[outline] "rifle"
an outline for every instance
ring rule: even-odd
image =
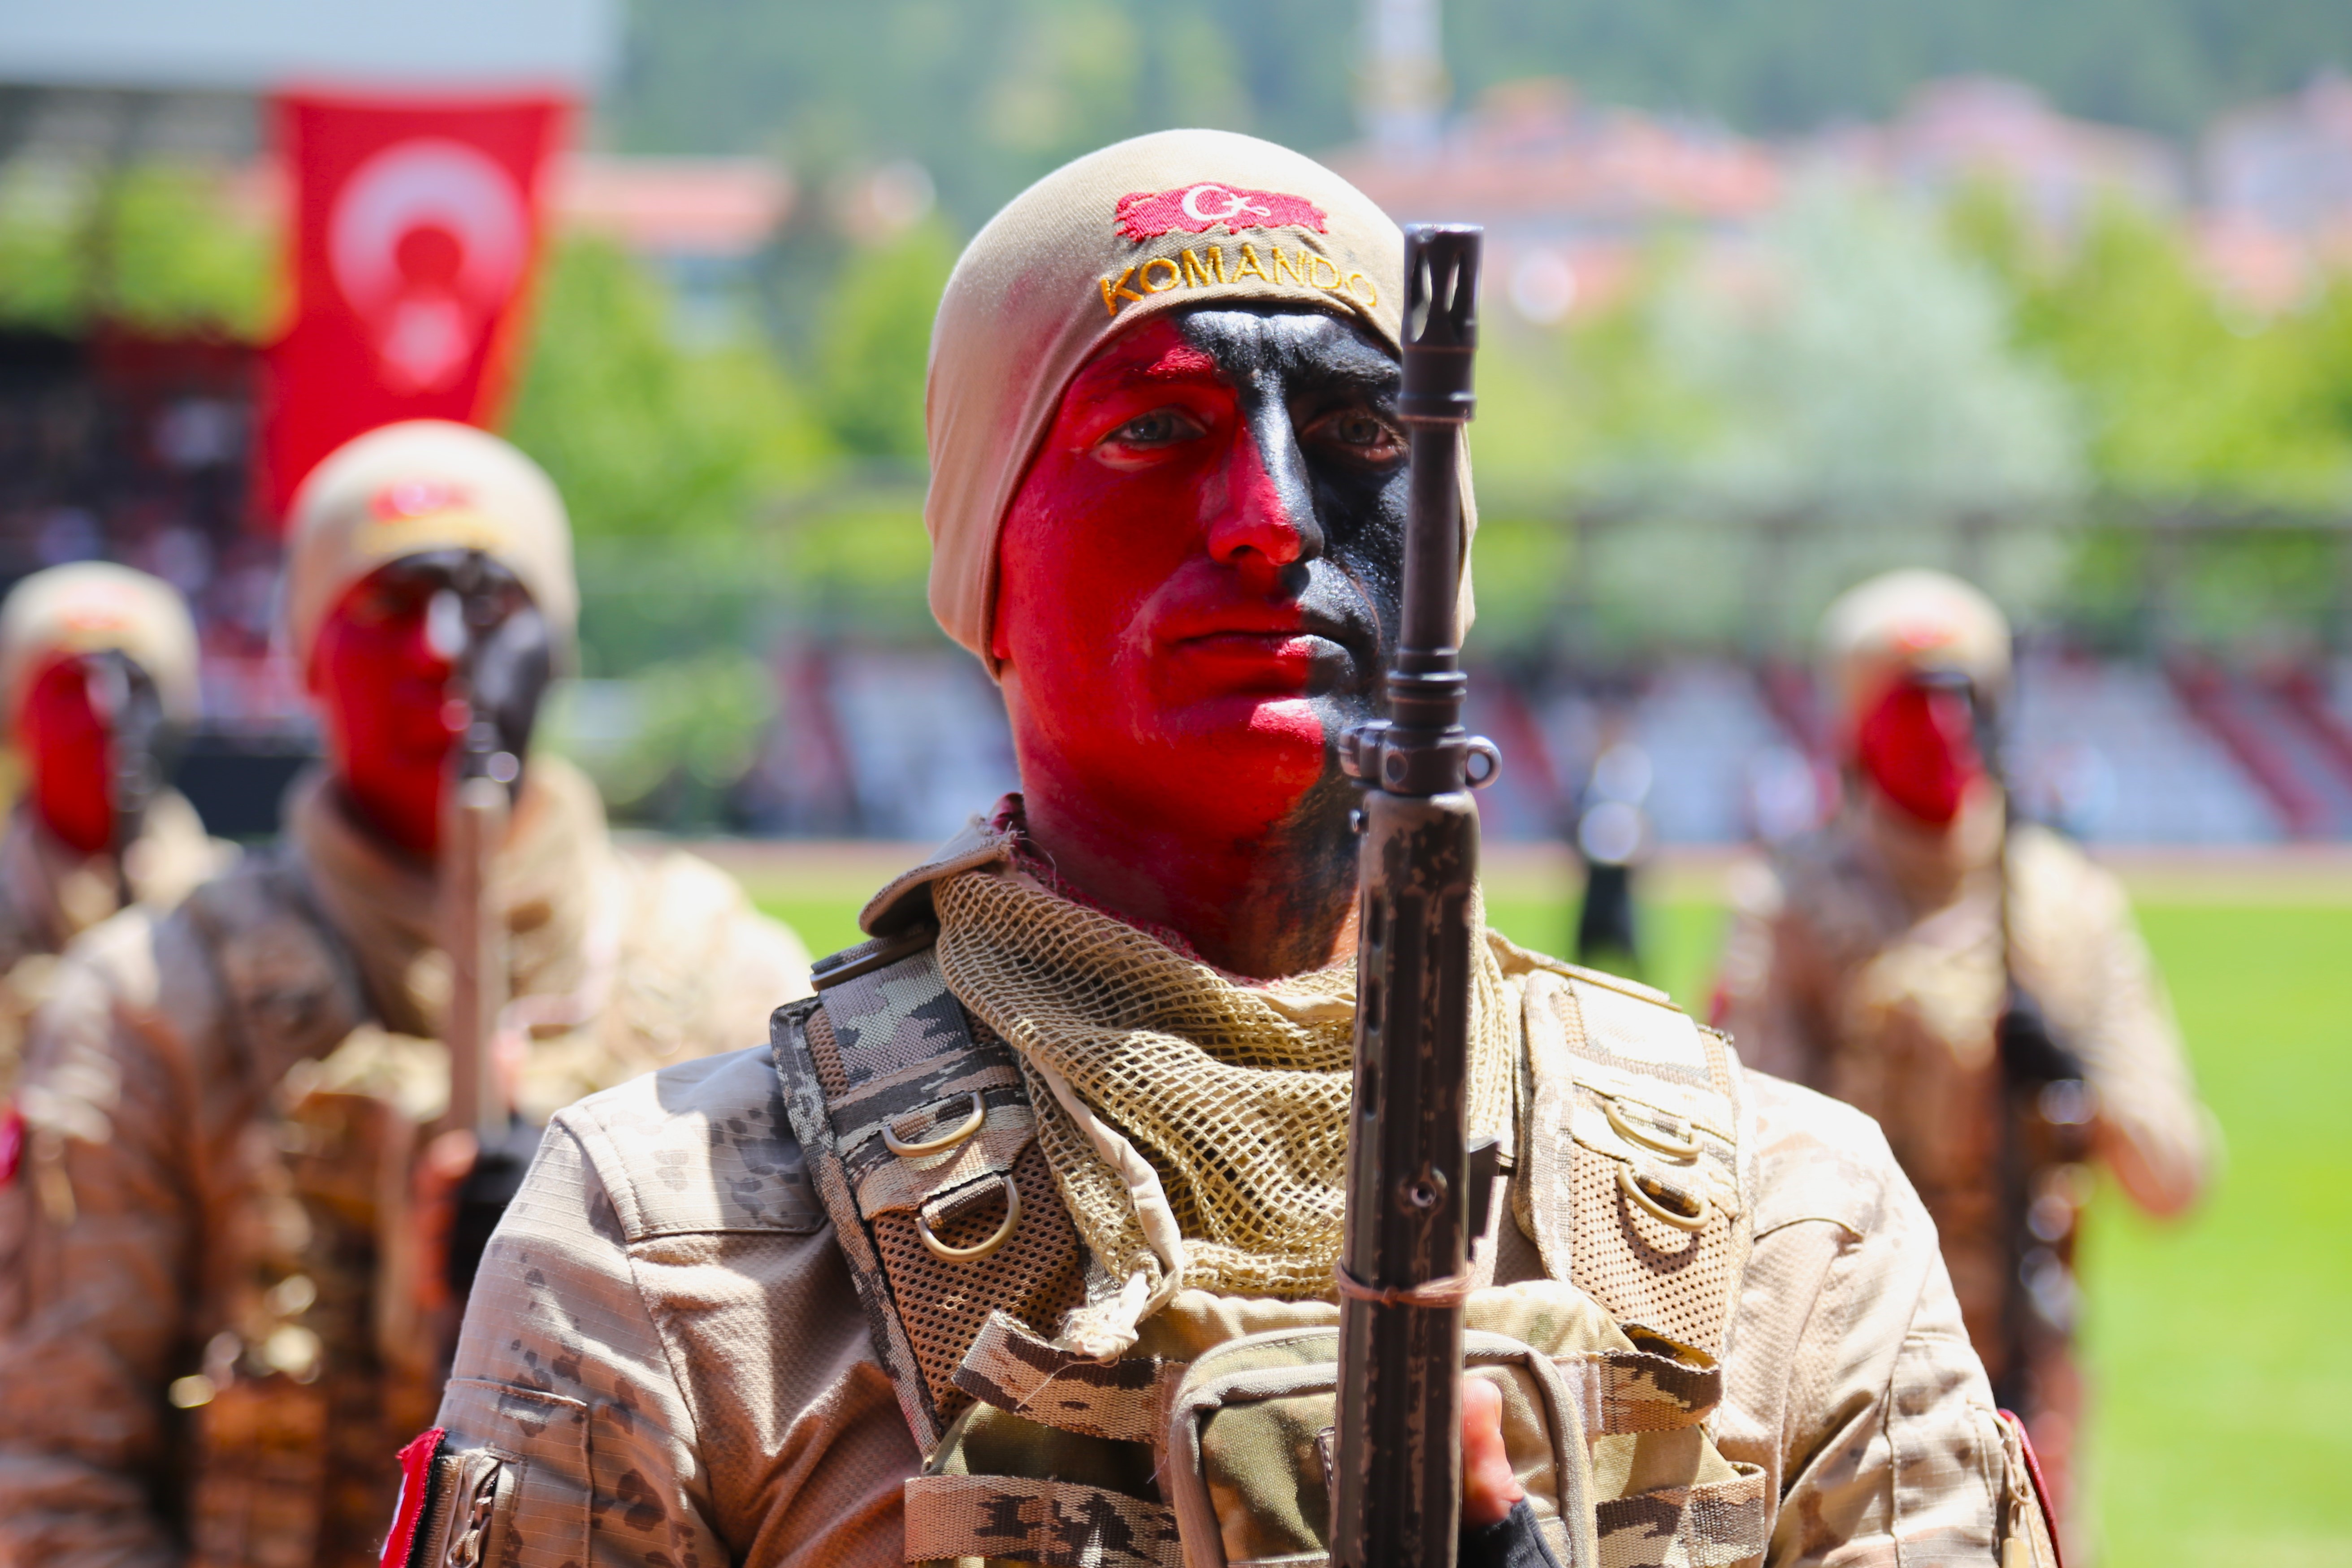
[[[517,1193],[537,1142],[536,1130],[521,1123],[499,1085],[496,1048],[500,1018],[508,1001],[507,921],[494,870],[521,779],[522,761],[552,664],[545,624],[506,570],[482,551],[464,551],[446,565],[446,584],[431,612],[443,619],[442,639],[456,644],[450,695],[467,706],[467,724],[455,751],[442,835],[440,888],[445,950],[451,963],[451,994],[446,1034],[451,1071],[450,1124],[475,1132],[478,1155],[457,1193],[449,1234],[446,1279],[454,1300],[464,1302],[498,1219]]]
[[[1500,760],[1495,746],[1461,727],[1466,679],[1458,667],[1456,606],[1464,557],[1458,468],[1460,431],[1471,414],[1480,228],[1449,224],[1407,228],[1401,416],[1408,425],[1410,472],[1400,637],[1386,685],[1388,717],[1350,730],[1339,747],[1343,770],[1361,784],[1358,1008],[1343,1244],[1331,1547],[1336,1568],[1451,1568],[1457,1547],[1462,1485],[1458,1404],[1469,1239],[1484,1226],[1495,1165],[1491,1144],[1475,1158],[1466,1139],[1466,1080],[1479,823],[1467,788],[1490,781]]]
[[[1922,684],[1957,692],[1969,703],[1979,752],[2002,795],[2004,821],[1996,861],[1997,934],[2003,1000],[1994,1026],[2002,1100],[1997,1171],[2006,1268],[1997,1355],[1986,1356],[1999,1406],[2030,1415],[2041,1402],[2034,1372],[2038,1351],[2070,1338],[2074,1317],[2074,1258],[2077,1219],[2073,1195],[2063,1190],[2068,1170],[2089,1161],[2095,1096],[2080,1057],[2064,1040],[2019,976],[2012,935],[2012,846],[2020,818],[2005,765],[1998,717],[1973,682],[1956,672],[1929,671],[1917,678]]]
[[[124,651],[103,648],[82,657],[87,691],[110,737],[109,788],[112,826],[111,840],[119,903],[126,908],[136,900],[128,868],[128,851],[142,834],[146,812],[163,783],[172,739],[159,689],[152,675]]]

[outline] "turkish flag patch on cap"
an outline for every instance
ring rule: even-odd
[[[394,1521],[380,1560],[380,1568],[409,1568],[415,1551],[422,1523],[433,1500],[431,1494],[435,1480],[435,1462],[446,1441],[446,1430],[436,1427],[424,1431],[400,1450],[397,1457],[401,1470],[401,1486]]]
[[[1213,182],[1203,182],[1163,191],[1131,193],[1118,198],[1114,216],[1116,231],[1133,242],[1142,242],[1173,232],[1200,234],[1220,226],[1234,235],[1246,228],[1299,227],[1327,233],[1327,212],[1304,198],[1280,193],[1244,189]]]

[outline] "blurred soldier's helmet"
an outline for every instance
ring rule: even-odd
[[[2011,676],[2011,626],[1998,607],[1980,591],[1953,575],[1927,569],[1904,569],[1873,578],[1843,594],[1827,610],[1821,629],[1821,651],[1838,742],[1850,746],[1855,727],[1895,683],[1922,675],[1964,679],[1982,703],[1997,704],[2006,694]]]
[[[53,655],[77,656],[112,651],[125,655],[154,681],[166,718],[178,724],[194,723],[200,710],[197,637],[186,604],[171,585],[144,573],[114,563],[92,562],[56,566],[26,577],[12,590],[0,612],[0,691],[5,691],[7,719],[12,725],[35,679]]]
[[[380,427],[344,445],[312,471],[296,495],[289,533],[284,616],[289,647],[299,667],[306,671],[320,624],[352,586],[394,561],[436,552],[478,549],[513,572],[562,646],[568,647],[576,627],[578,600],[568,519],[562,499],[546,473],[511,444],[469,426],[421,419]]]

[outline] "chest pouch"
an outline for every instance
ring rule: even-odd
[[[1214,1348],[1194,1363],[1175,1391],[1169,1417],[1167,1485],[1189,1563],[1195,1568],[1263,1568],[1328,1562],[1338,1366],[1336,1328],[1255,1334]],[[1547,1543],[1562,1568],[1597,1568],[1600,1559],[1594,1533],[1591,1473],[1580,1391],[1547,1354],[1507,1335],[1472,1331],[1465,1333],[1465,1373],[1495,1383],[1502,1392],[1506,1448]]]

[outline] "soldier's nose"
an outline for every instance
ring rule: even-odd
[[[1279,433],[1262,431],[1255,420],[1239,431],[1227,458],[1223,503],[1210,525],[1207,545],[1213,558],[1227,565],[1245,564],[1251,556],[1278,570],[1322,553],[1322,536],[1314,518],[1295,441],[1284,418]]]

